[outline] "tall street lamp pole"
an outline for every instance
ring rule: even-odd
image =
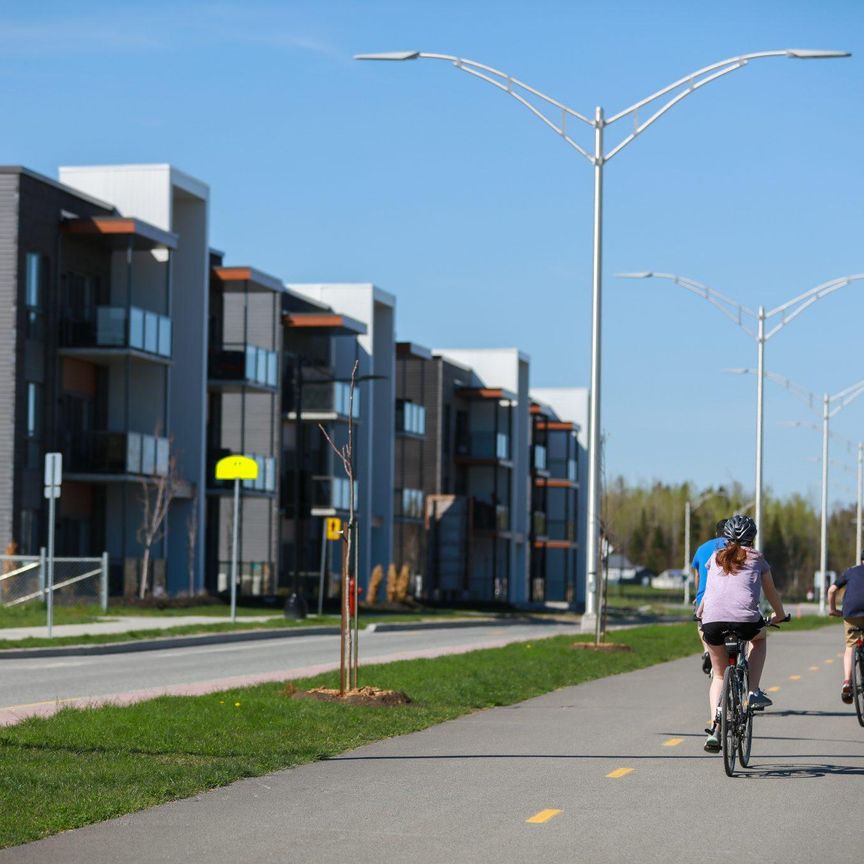
[[[768,311],[761,304],[756,311],[693,279],[670,273],[640,272],[615,274],[620,278],[642,279],[649,278],[667,279],[710,302],[757,343],[757,371],[756,446],[755,471],[755,519],[757,526],[762,527],[763,505],[764,395],[764,381],[767,376],[764,367],[765,343],[814,303],[849,283],[864,279],[864,273],[848,275],[829,280]],[[779,321],[766,333],[766,323],[779,316]],[[761,548],[763,532],[759,532],[755,542],[756,548]],[[755,322],[755,329],[744,322],[745,317]]]
[[[856,519],[856,550],[855,565],[860,564],[862,557],[862,498],[864,498],[864,442],[859,442],[858,447],[857,472],[857,496]]]
[[[691,502],[689,495],[685,503],[684,549],[684,600],[685,608],[690,602],[691,551],[691,516],[694,511],[716,494],[723,494],[722,487],[718,492],[712,491],[707,492],[698,498],[695,502]]]
[[[597,596],[599,568],[600,492],[601,319],[603,174],[605,164],[676,104],[700,88],[746,65],[752,60],[772,57],[798,59],[831,59],[851,56],[849,52],[802,49],[786,49],[746,54],[720,61],[690,73],[607,119],[603,107],[597,106],[592,119],[506,73],[475,61],[445,54],[408,51],[355,55],[356,60],[399,61],[426,59],[448,61],[457,69],[485,81],[515,99],[593,165],[594,187],[591,348],[588,436],[588,475],[586,551],[587,573],[586,616],[589,620],[598,611]],[[606,128],[627,117],[632,117],[633,130],[609,150],[604,152],[604,135]],[[567,123],[576,119],[594,131],[593,154],[581,146],[569,135]],[[639,123],[638,112],[665,96],[670,97],[644,121]]]
[[[854,384],[832,395],[826,392],[821,396],[822,408],[822,459],[820,541],[819,604],[820,614],[824,614],[826,606],[826,583],[828,544],[828,480],[830,420],[857,398],[864,393],[864,378]],[[820,402],[820,397],[781,375],[763,370],[764,377],[782,386],[803,398],[812,409]],[[753,369],[734,369],[726,371],[742,374],[754,373]]]

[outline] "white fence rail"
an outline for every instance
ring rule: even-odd
[[[64,605],[77,602],[98,602],[104,612],[108,608],[108,557],[106,553],[97,558],[54,558],[54,604]],[[8,608],[30,602],[47,600],[47,555],[43,548],[38,556],[0,555],[0,606]]]

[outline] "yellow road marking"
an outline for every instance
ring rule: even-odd
[[[820,671],[820,667],[816,666],[811,666],[810,668],[809,666],[809,671],[813,672],[818,671]]]
[[[607,778],[617,779],[626,775],[633,772],[635,770],[632,768],[623,767],[615,770],[606,775]]]
[[[796,681],[800,680],[801,676],[799,675],[790,675],[788,680]]]
[[[672,747],[677,746],[685,740],[682,738],[670,738],[663,742],[663,747]]]
[[[829,658],[824,661],[825,664],[833,664],[834,660],[833,658]]]
[[[774,693],[779,691],[781,687],[777,686],[772,686],[767,689],[767,692]]]
[[[541,824],[547,822],[562,812],[560,809],[544,809],[526,820],[526,823],[535,824]]]

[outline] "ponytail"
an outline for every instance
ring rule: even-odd
[[[747,547],[741,545],[733,541],[729,541],[726,546],[716,552],[716,561],[727,575],[737,571],[743,566],[747,559]]]

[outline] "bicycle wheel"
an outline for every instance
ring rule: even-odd
[[[751,753],[753,712],[749,705],[749,675],[746,669],[742,669],[738,683],[740,688],[740,699],[738,709],[739,727],[738,755],[742,767],[748,767]]]
[[[737,728],[737,693],[735,683],[735,669],[730,666],[725,670],[721,697],[721,744],[725,773],[731,777],[734,773],[738,744],[736,732]]]
[[[864,727],[864,658],[861,649],[856,647],[853,657],[853,691],[855,708],[859,724]]]

